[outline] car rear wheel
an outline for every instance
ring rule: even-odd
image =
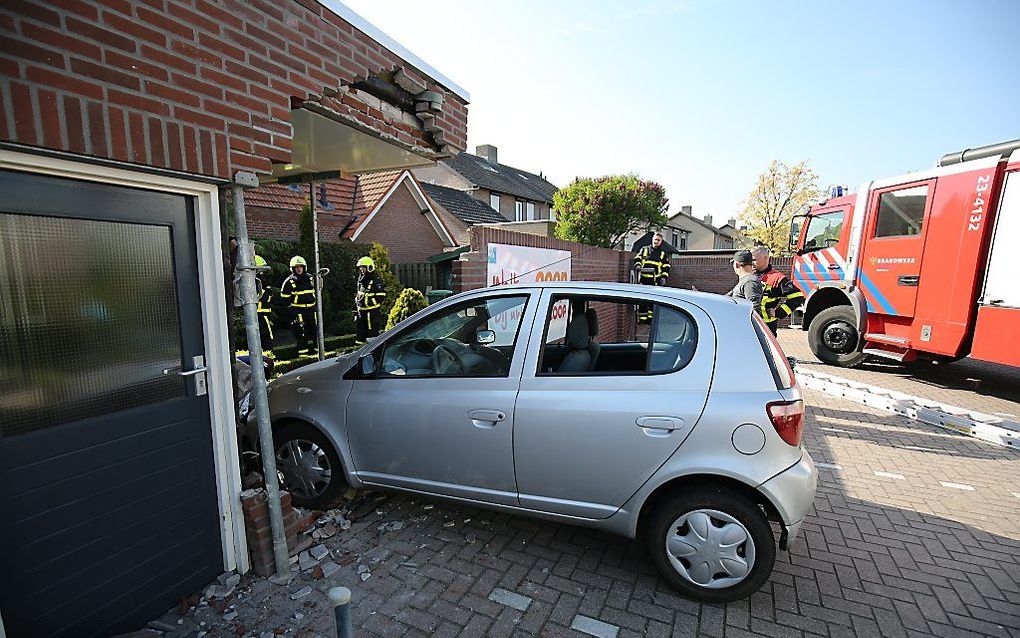
[[[851,306],[834,306],[823,310],[811,321],[808,332],[808,342],[813,353],[824,363],[848,368],[857,366],[864,360],[863,341],[857,327],[857,319]]]
[[[277,468],[282,478],[282,487],[291,493],[293,503],[299,506],[314,509],[328,509],[338,501],[346,487],[339,456],[326,436],[316,428],[306,423],[289,423],[274,431],[274,440]]]
[[[770,575],[775,561],[776,542],[765,514],[760,507],[742,496],[721,489],[705,493],[678,494],[662,503],[654,514],[647,529],[646,541],[653,560],[662,576],[683,595],[705,602],[722,603],[746,598],[761,587]]]

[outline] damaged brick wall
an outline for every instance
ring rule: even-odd
[[[290,162],[293,139],[288,116],[293,105],[311,101],[346,121],[371,129],[388,141],[432,153],[466,147],[467,105],[460,97],[423,74],[314,0],[163,0],[154,3],[131,0],[20,0],[0,5],[0,140],[223,178],[242,168],[266,174],[272,162]],[[346,88],[351,82],[399,67],[420,84],[442,97],[442,107],[415,118],[366,95]]]
[[[246,537],[253,571],[266,577],[276,573],[266,491],[262,489],[252,489],[242,494],[241,498]],[[295,549],[297,542],[297,535],[302,524],[292,506],[290,492],[280,491],[280,498],[288,548]]]

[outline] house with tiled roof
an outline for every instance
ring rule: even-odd
[[[496,224],[505,223],[509,221],[504,215],[480,200],[473,197],[466,191],[425,182],[420,184],[425,193],[432,201],[437,211],[458,245],[466,245],[470,243],[469,230],[471,226],[479,224]]]
[[[318,221],[320,242],[347,240],[362,243],[379,242],[385,246],[393,263],[411,263],[425,261],[428,257],[458,245],[451,232],[413,174],[409,170],[377,172],[309,184],[268,184],[246,191],[246,204],[249,234],[253,237],[295,240],[300,236],[299,222],[301,209],[314,199]]]
[[[679,211],[669,218],[663,227],[649,230],[657,230],[663,235],[663,239],[679,251],[694,250],[733,249],[737,240],[736,220],[731,218],[722,228],[713,225],[711,215],[706,215],[702,218],[695,216],[691,205],[683,205]],[[643,229],[630,234],[624,241],[624,249],[631,250],[635,242],[640,240],[647,231]]]
[[[499,163],[496,146],[490,145],[476,146],[476,154],[462,152],[452,157],[439,161],[436,165],[412,169],[422,184],[433,184],[461,191],[482,202],[501,215],[506,221],[517,222],[555,219],[552,196],[559,190],[542,175]]]

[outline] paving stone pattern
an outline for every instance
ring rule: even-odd
[[[701,636],[735,638],[750,636],[799,636],[912,638],[922,636],[1020,636],[1020,454],[816,392],[806,393],[810,407],[804,443],[822,467],[817,500],[792,553],[780,552],[771,580],[749,599],[726,605],[704,605],[678,596],[658,577],[639,543],[581,528],[400,496],[369,495],[367,510],[349,529],[324,542],[340,569],[327,578],[314,569],[303,572],[287,588],[246,576],[232,598],[169,614],[158,620],[168,636],[249,636],[271,638],[274,633],[304,638],[333,635],[325,589],[342,583],[353,590],[353,616],[358,635],[386,637],[569,636],[617,635],[621,638]],[[304,586],[313,588],[309,595],[291,600]],[[385,522],[403,521],[395,532]]]
[[[947,364],[901,364],[894,361],[870,357],[858,367],[849,369],[822,364],[811,351],[807,341],[807,333],[797,329],[781,329],[778,338],[786,354],[798,358],[799,364],[839,377],[912,395],[971,410],[1007,418],[1016,421],[1020,420],[1020,369],[969,359]]]

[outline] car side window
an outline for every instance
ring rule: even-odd
[[[380,372],[381,377],[497,377],[508,376],[527,300],[527,295],[494,297],[474,300],[453,306],[408,328],[385,345]]]
[[[592,296],[567,295],[554,297],[547,316],[538,374],[555,376],[616,375],[634,375],[668,373],[682,369],[692,360],[697,344],[697,329],[695,321],[686,312],[666,305],[632,299],[609,298]]]

